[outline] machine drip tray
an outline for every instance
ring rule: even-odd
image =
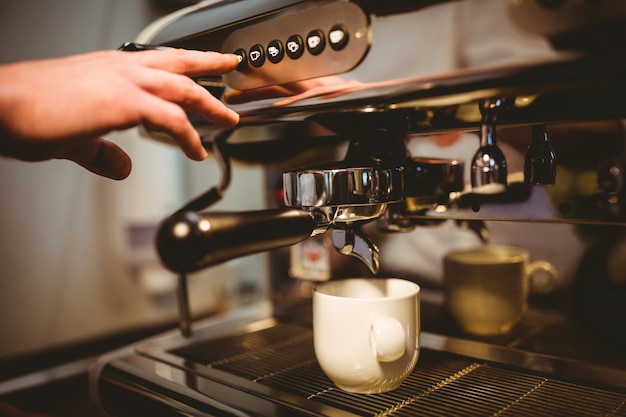
[[[397,389],[388,393],[367,395],[347,393],[334,387],[318,365],[314,354],[312,329],[299,325],[279,323],[273,326],[244,334],[195,342],[189,345],[169,350],[169,354],[182,358],[187,363],[191,362],[232,375],[263,387],[262,392],[276,392],[274,401],[296,396],[300,404],[315,403],[330,411],[330,415],[398,416],[453,415],[457,416],[484,415],[500,416],[519,415],[626,416],[626,389],[600,384],[588,383],[492,362],[422,347],[417,365],[407,380]]]

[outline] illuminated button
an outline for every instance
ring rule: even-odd
[[[349,39],[349,35],[347,29],[342,25],[335,25],[330,29],[328,36],[328,40],[330,45],[332,49],[338,51],[343,49],[347,44]]]
[[[286,53],[288,57],[295,60],[301,57],[304,51],[304,43],[302,37],[298,35],[293,35],[287,39],[286,46]]]
[[[263,46],[258,43],[250,48],[248,56],[249,64],[256,68],[260,67],[264,64],[266,57],[265,52]]]
[[[307,35],[306,44],[307,50],[313,55],[318,55],[324,50],[326,43],[325,36],[321,30],[313,30]]]
[[[238,49],[232,54],[238,55],[240,58],[240,62],[236,69],[238,71],[242,71],[246,69],[248,64],[247,55],[244,49]]]
[[[275,64],[279,62],[283,59],[285,52],[282,43],[278,40],[273,40],[268,44],[267,49],[267,59],[271,62]]]

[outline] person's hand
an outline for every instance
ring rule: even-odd
[[[142,124],[154,130],[169,134],[179,145],[188,157],[195,160],[203,160],[207,155],[197,132],[188,120],[185,110],[202,115],[217,125],[232,126],[238,123],[240,117],[190,78],[194,76],[223,74],[234,70],[239,63],[237,55],[175,49],[134,52],[103,51],[55,59],[22,62],[0,66],[0,154],[27,161],[39,161],[57,158],[71,160],[97,174],[116,179],[123,179],[131,173],[130,157],[119,147],[101,137],[109,132],[126,129]]]

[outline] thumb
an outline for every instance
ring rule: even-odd
[[[85,140],[78,143],[67,153],[59,158],[70,160],[98,175],[117,180],[125,179],[130,174],[132,167],[132,162],[127,153],[115,144],[101,137],[97,137],[89,140]]]

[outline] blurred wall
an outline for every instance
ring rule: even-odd
[[[185,200],[218,182],[219,174],[213,162],[198,163],[187,160],[178,149],[139,137],[135,130],[114,133],[109,137],[122,146],[133,158],[133,172],[129,178],[120,182],[98,177],[67,161],[25,163],[0,156],[0,358],[42,350],[97,338],[154,324],[169,323],[176,319],[176,308],[173,296],[174,276],[161,268],[155,258],[151,239],[144,239],[160,220],[182,205]],[[174,8],[182,6],[184,2],[139,0],[0,0],[0,35],[5,41],[0,51],[0,63],[58,56],[95,50],[116,48],[125,41],[133,39],[145,25]],[[231,296],[237,275],[254,279],[263,269],[264,258],[257,256],[229,263],[191,277],[190,298],[195,314],[205,314],[224,307],[224,297]],[[234,175],[231,191],[222,205],[250,209],[263,207],[262,178],[255,167],[242,167]]]

